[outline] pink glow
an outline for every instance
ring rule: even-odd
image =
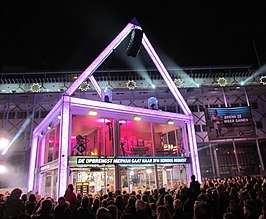
[[[93,75],[90,75],[89,78],[93,86],[97,92],[100,97],[101,97],[101,89],[94,77]]]

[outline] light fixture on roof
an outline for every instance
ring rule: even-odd
[[[178,89],[179,88],[180,88],[184,86],[184,82],[180,79],[174,79],[174,82]]]
[[[40,92],[41,90],[41,85],[38,83],[33,83],[30,88],[30,90],[34,93]]]
[[[130,90],[134,90],[137,86],[135,81],[134,80],[130,80],[126,83],[126,87]]]
[[[141,117],[139,116],[134,116],[134,121],[141,121]]]
[[[57,118],[60,120],[62,117],[60,113]]]
[[[174,123],[174,121],[170,119],[167,121],[168,126],[169,125],[173,125]]]
[[[220,86],[223,87],[221,86],[226,86],[227,85],[227,81],[224,77],[220,77],[217,81]]]
[[[82,91],[87,91],[91,89],[90,84],[86,81],[85,81],[80,85],[79,90]]]
[[[96,116],[98,114],[97,111],[93,110],[89,110],[88,115],[92,116]]]
[[[266,85],[266,76],[261,76],[260,78],[260,82],[262,85]]]
[[[42,131],[39,136],[42,137],[43,137],[45,133],[43,132],[45,131]]]

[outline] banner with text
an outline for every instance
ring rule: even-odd
[[[183,164],[190,163],[190,158],[188,157],[182,157],[178,156],[174,157],[120,157],[116,158],[112,157],[97,157],[77,156],[73,156],[69,157],[69,166],[78,166],[99,165],[112,165],[116,164],[123,165],[133,165],[160,164]]]
[[[209,140],[226,139],[243,138],[251,138],[256,137],[255,127],[253,121],[251,112],[250,107],[246,106],[241,107],[215,108],[206,108],[205,111],[207,128]]]

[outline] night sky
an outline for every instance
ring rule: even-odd
[[[0,9],[1,13],[0,60],[0,72],[21,70],[32,71],[81,70],[86,68],[131,20],[135,17],[155,49],[167,67],[187,66],[250,65],[256,66],[266,64],[266,12],[265,1],[227,1],[231,3],[223,1],[216,1],[205,3],[201,1],[153,1],[151,5],[141,5],[141,1],[63,1],[10,1],[1,1]],[[129,38],[126,38],[121,48],[111,55],[101,68],[110,68],[120,69],[131,68],[126,59],[133,59],[127,56],[124,50],[128,44]],[[145,66],[149,67],[150,61],[141,49],[140,59],[144,57]],[[115,2],[113,5],[106,2]]]

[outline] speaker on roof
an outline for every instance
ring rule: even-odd
[[[128,56],[136,57],[138,55],[141,45],[142,41],[143,31],[140,29],[133,29],[131,33],[131,38],[128,46],[126,51]]]

